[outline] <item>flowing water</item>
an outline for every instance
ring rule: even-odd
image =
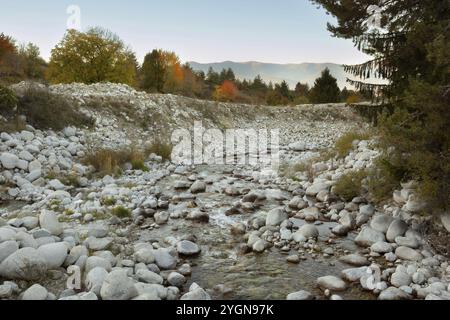
[[[230,216],[225,216],[225,210],[231,207],[239,198],[226,195],[218,191],[232,183],[239,188],[255,189],[262,187],[244,179],[236,179],[230,174],[224,175],[220,168],[209,167],[197,170],[198,174],[215,182],[207,188],[207,192],[197,195],[195,202],[197,206],[207,209],[210,217],[209,223],[198,223],[182,219],[176,220],[170,219],[168,224],[158,229],[142,231],[140,235],[140,241],[152,241],[169,236],[174,236],[174,227],[177,235],[195,236],[197,244],[201,246],[202,251],[199,256],[188,260],[192,267],[192,275],[186,288],[194,281],[204,288],[213,288],[218,285],[222,285],[229,289],[225,294],[221,291],[213,292],[212,297],[220,299],[285,299],[287,294],[301,290],[306,290],[318,296],[323,296],[322,291],[317,288],[316,281],[318,277],[329,275],[339,276],[341,270],[352,267],[339,262],[335,256],[325,257],[318,255],[314,258],[307,255],[307,259],[297,264],[288,263],[286,259],[288,255],[299,253],[294,250],[290,252],[284,252],[275,247],[268,249],[261,254],[250,253],[244,255],[239,253],[238,245],[246,242],[242,237],[232,235],[230,231],[231,224],[235,222],[246,222],[254,213]],[[351,287],[341,294],[345,299],[374,299],[371,294],[363,291],[356,285]],[[324,241],[330,235],[330,231],[336,224],[323,221],[318,227],[320,234],[318,244],[322,249],[331,245]],[[333,248],[339,247],[354,252],[356,248],[352,239],[354,235],[339,240],[333,244]],[[173,182],[181,177],[170,176],[157,183],[169,194],[173,189]],[[279,201],[271,201],[267,199],[264,206],[255,211],[267,211],[283,204]],[[169,206],[170,211],[182,208],[188,208],[188,201]],[[307,222],[299,219],[292,219],[295,225],[299,226]]]

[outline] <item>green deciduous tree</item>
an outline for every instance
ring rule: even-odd
[[[79,82],[89,84],[99,82],[108,82],[121,83],[132,85],[136,85],[136,78],[137,62],[134,53],[114,34],[106,30],[99,28],[93,28],[85,32],[81,32],[74,30],[69,30],[66,34],[63,39],[52,51],[47,75],[51,83],[66,83]]]

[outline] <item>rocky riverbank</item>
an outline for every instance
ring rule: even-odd
[[[120,85],[99,84],[91,86],[77,85],[53,86],[51,90],[76,102],[81,110],[96,120],[94,129],[67,128],[60,132],[38,130],[30,126],[21,132],[0,134],[0,299],[64,300],[131,299],[143,300],[204,299],[450,299],[450,268],[447,258],[434,252],[421,231],[421,220],[416,217],[423,204],[415,198],[414,183],[405,184],[394,194],[391,202],[382,207],[375,206],[364,195],[345,202],[335,195],[335,185],[343,174],[370,167],[378,153],[370,141],[353,141],[354,149],[342,160],[317,161],[312,165],[313,176],[300,172],[292,176],[263,176],[258,167],[242,165],[182,166],[163,161],[159,155],[151,154],[145,161],[146,170],[133,170],[126,164],[121,175],[99,177],[81,160],[89,150],[101,147],[118,148],[129,145],[141,145],[168,135],[172,130],[191,127],[194,121],[202,120],[205,127],[231,128],[280,129],[280,158],[284,164],[291,165],[317,155],[318,151],[332,147],[338,137],[349,130],[366,126],[363,121],[342,105],[305,106],[276,108],[214,103],[168,95],[148,95]]]

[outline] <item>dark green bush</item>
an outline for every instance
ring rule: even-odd
[[[19,97],[18,108],[18,113],[26,116],[28,123],[38,129],[46,129],[61,130],[68,126],[85,127],[90,127],[94,125],[94,120],[77,110],[68,100],[61,96],[51,93],[48,89],[42,88],[29,87],[25,90],[23,95]]]

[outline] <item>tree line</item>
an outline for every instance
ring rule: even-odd
[[[238,102],[254,104],[281,105],[293,105],[309,103],[323,103],[346,102],[353,103],[366,99],[364,95],[346,88],[340,90],[335,79],[328,69],[324,70],[311,89],[307,83],[298,83],[292,90],[285,80],[280,83],[265,82],[259,75],[253,79],[238,79],[232,69],[225,69],[218,71],[211,69],[206,73],[192,69],[189,64],[182,64],[176,53],[159,49],[154,49],[146,55],[141,66],[137,61],[135,53],[115,34],[107,30],[97,27],[84,32],[69,29],[64,37],[52,50],[50,59],[47,64],[40,56],[38,47],[32,44],[18,46],[12,38],[1,33],[0,38],[0,82],[7,84],[27,79],[44,81],[53,84],[75,82],[89,84],[100,82],[122,83],[153,93],[169,93],[204,99],[212,99],[225,102]]]

